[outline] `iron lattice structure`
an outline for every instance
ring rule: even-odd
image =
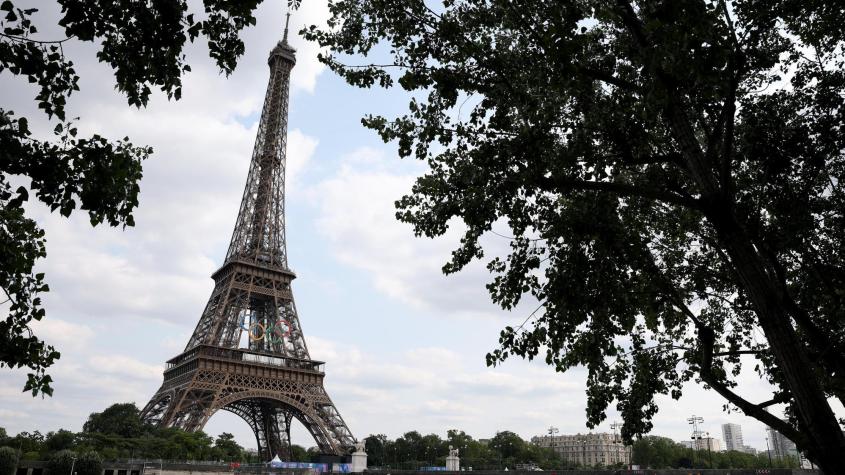
[[[295,52],[287,43],[287,25],[283,38],[271,52],[269,57],[270,77],[249,172],[238,216],[224,264],[212,276],[216,286],[183,353],[168,361],[162,385],[141,413],[143,420],[157,425],[194,431],[202,429],[211,416],[220,409],[232,412],[246,421],[255,433],[260,455],[267,461],[277,454],[284,458],[290,454],[290,425],[294,418],[300,421],[312,435],[323,453],[337,455],[348,453],[355,440],[325,390],[323,363],[310,359],[290,288],[295,275],[287,266],[284,210],[286,143],[290,74],[295,62]]]

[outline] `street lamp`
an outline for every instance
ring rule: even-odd
[[[550,447],[555,455],[555,456],[559,456],[558,455],[555,449],[555,434],[559,433],[559,429],[553,426],[550,426],[548,430],[549,435],[550,439]]]
[[[70,475],[73,475],[74,473],[73,469],[74,469],[76,457],[74,456],[72,456],[72,463],[70,471]]]
[[[692,444],[691,448],[693,452],[693,464],[695,457],[695,452],[699,449],[696,440],[696,436],[700,441],[700,432],[697,424],[703,423],[704,420],[703,417],[693,415],[687,419],[688,423],[693,426],[692,440]]]
[[[770,450],[768,442],[769,438],[768,436],[766,437],[765,437],[767,449],[767,451],[769,462],[769,466],[771,469],[772,465],[771,450]]]
[[[587,443],[586,436],[585,438],[581,440],[582,450],[582,466],[586,468],[587,468],[587,459],[586,454],[587,450],[586,449]]]

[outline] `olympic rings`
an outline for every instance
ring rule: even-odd
[[[260,341],[265,339],[271,343],[281,343],[286,338],[290,336],[292,331],[292,325],[286,320],[281,318],[266,325],[259,322],[254,322],[247,326],[245,324],[245,316],[242,316],[239,326],[242,330],[246,330],[251,341]]]

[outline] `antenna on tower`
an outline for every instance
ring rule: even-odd
[[[284,32],[283,37],[283,43],[287,43],[288,34],[289,20],[290,16],[290,12],[286,12],[286,19]]]

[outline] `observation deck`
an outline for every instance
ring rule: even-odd
[[[315,360],[286,357],[273,353],[242,349],[225,348],[208,345],[199,345],[167,361],[164,376],[166,382],[172,379],[200,369],[218,368],[225,366],[231,369],[238,368],[237,373],[264,374],[269,370],[273,372],[282,371],[298,374],[302,378],[309,380],[323,380],[325,362]]]

